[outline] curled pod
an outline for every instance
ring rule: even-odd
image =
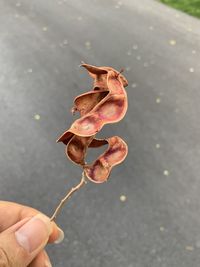
[[[128,85],[126,78],[119,72],[109,67],[97,67],[86,64],[82,64],[88,71],[90,75],[94,80],[93,90],[86,93],[82,94],[75,98],[72,112],[79,111],[81,118],[76,120],[67,131],[66,131],[58,138],[57,142],[62,142],[66,145],[66,154],[73,162],[82,166],[87,177],[92,181],[96,183],[101,183],[107,180],[110,174],[112,167],[123,161],[127,154],[128,149],[126,143],[121,138],[116,136],[106,139],[96,139],[95,136],[102,128],[105,124],[117,122],[123,118],[127,110],[127,95],[124,86]],[[108,143],[108,149],[95,161],[89,165],[84,162],[88,147],[99,147]]]
[[[94,137],[95,136],[86,137],[82,137],[75,135],[74,135],[66,147],[65,152],[68,157],[75,163],[77,164],[84,165],[85,163],[85,158],[87,149]]]
[[[107,90],[99,90],[97,91],[92,91],[82,94],[75,98],[74,102],[74,106],[73,106],[72,110],[77,111],[79,111],[80,115],[82,116],[88,113],[103,99],[108,95],[109,91]]]
[[[94,83],[93,88],[94,90],[103,89],[107,90],[107,76],[110,71],[112,71],[117,75],[118,75],[124,87],[128,86],[128,82],[127,80],[121,73],[110,67],[98,67],[84,63],[80,65],[85,68],[86,68],[90,76],[94,79]]]
[[[79,119],[78,119],[72,124],[70,128],[59,137],[58,142],[64,142],[66,145],[73,135],[88,137],[95,134],[100,131],[103,126],[108,123],[114,123],[120,121],[124,116],[127,110],[128,103],[127,100],[127,95],[119,76],[112,70],[108,72],[107,82],[109,93],[95,106],[88,113],[84,115]]]
[[[90,180],[96,183],[101,183],[107,181],[111,171],[114,166],[120,164],[125,158],[128,152],[128,147],[126,143],[119,137],[117,136],[113,136],[113,137],[103,140],[102,145],[103,145],[105,141],[108,143],[108,148],[103,154],[99,156],[99,158],[90,165],[87,165],[83,166],[85,173],[89,180]]]

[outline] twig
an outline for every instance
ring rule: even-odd
[[[76,186],[71,188],[71,189],[67,194],[60,202],[55,211],[50,219],[51,221],[55,220],[58,214],[62,207],[65,203],[72,195],[72,194],[78,190],[84,185],[86,184],[85,175],[83,170],[82,175],[82,177],[80,183]]]

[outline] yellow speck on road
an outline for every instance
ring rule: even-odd
[[[35,114],[34,117],[35,120],[40,120],[40,115],[39,114]]]
[[[127,198],[126,197],[125,195],[121,195],[120,197],[120,201],[123,202],[125,202]]]

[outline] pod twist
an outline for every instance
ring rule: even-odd
[[[88,179],[96,183],[101,183],[107,180],[113,167],[114,166],[122,162],[125,158],[128,152],[127,144],[119,137],[115,136],[105,139],[98,139],[94,137],[102,128],[106,124],[119,122],[124,117],[128,106],[127,95],[124,88],[128,85],[126,78],[121,73],[110,67],[97,67],[83,63],[81,66],[85,68],[94,80],[93,90],[80,95],[75,98],[72,110],[73,115],[77,110],[80,114],[80,118],[75,121],[68,130],[63,133],[58,139],[57,142],[63,142],[66,146],[66,154],[73,162],[82,166],[85,174]],[[108,149],[91,164],[86,164],[85,159],[88,147],[97,148],[106,144],[108,144]]]

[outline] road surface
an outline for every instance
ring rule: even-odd
[[[0,198],[32,206],[50,215],[65,192],[78,182],[82,171],[65,157],[63,144],[56,144],[55,140],[73,121],[70,111],[74,97],[90,89],[92,82],[85,71],[78,66],[82,60],[90,64],[112,66],[117,69],[125,68],[124,74],[130,82],[127,91],[129,98],[129,107],[127,115],[120,123],[106,126],[99,136],[107,137],[118,134],[129,144],[129,155],[125,162],[113,169],[109,182],[99,185],[90,183],[71,199],[56,221],[65,231],[65,240],[61,245],[48,247],[53,266],[96,267],[198,267],[200,260],[200,117],[200,21],[178,11],[151,0],[129,0],[119,1],[93,0],[77,1],[68,0],[52,1],[0,0],[0,151]]]

